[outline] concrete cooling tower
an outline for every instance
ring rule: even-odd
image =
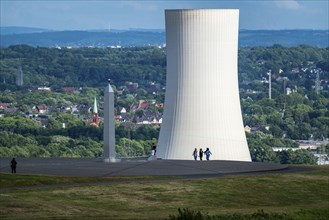
[[[209,148],[212,153],[211,160],[251,161],[249,150],[245,135],[240,106],[237,70],[238,40],[238,26],[239,10],[203,9],[197,10],[165,10],[167,57],[167,75],[165,100],[163,120],[157,148],[157,158],[167,159],[191,160],[194,148]]]

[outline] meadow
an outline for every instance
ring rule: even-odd
[[[205,179],[182,179],[175,177],[122,177],[118,178],[102,177],[95,178],[91,177],[62,177],[56,176],[12,174],[0,173],[0,219],[7,219],[307,219],[329,219],[329,166],[307,166],[313,169],[306,172],[255,174],[228,176]]]

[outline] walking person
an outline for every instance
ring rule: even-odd
[[[16,173],[16,167],[17,163],[14,157],[11,161],[11,169],[12,173]]]
[[[206,160],[209,160],[210,156],[211,154],[212,156],[212,154],[209,149],[208,147],[204,153],[206,156]]]
[[[202,148],[200,148],[199,153],[199,157],[202,162],[203,154],[204,153],[202,149]]]
[[[196,147],[195,150],[194,150],[192,155],[194,156],[194,160],[197,160],[198,152]]]

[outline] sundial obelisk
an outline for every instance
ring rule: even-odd
[[[107,162],[116,162],[115,139],[115,126],[114,119],[115,121],[114,114],[114,93],[112,88],[110,84],[110,80],[108,80],[108,84],[104,92],[104,125],[103,136],[104,140],[103,153],[104,161]]]

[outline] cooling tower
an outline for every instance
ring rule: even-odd
[[[240,106],[237,70],[238,40],[238,24],[239,10],[202,9],[198,10],[165,10],[166,32],[167,62],[166,89],[163,122],[161,127],[157,150],[157,158],[170,159],[191,160],[194,148],[209,148],[212,153],[211,160],[251,161],[249,150],[245,135]]]

